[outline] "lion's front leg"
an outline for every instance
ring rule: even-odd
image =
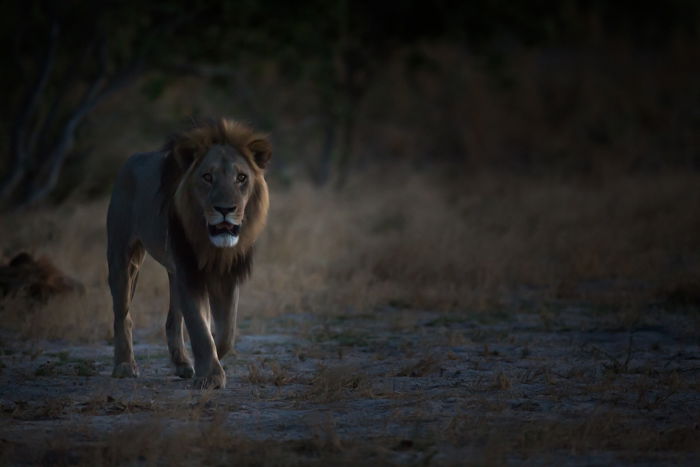
[[[194,387],[200,389],[213,389],[224,388],[226,383],[225,373],[218,359],[214,341],[204,316],[206,302],[204,292],[204,286],[195,280],[175,276],[175,297],[178,302],[190,337],[195,363],[195,374]]]
[[[221,360],[233,347],[235,335],[238,300],[239,292],[234,280],[229,277],[219,278],[208,281],[209,297],[213,321],[213,334],[217,351],[218,357]]]
[[[168,272],[170,296],[170,303],[166,323],[166,333],[168,346],[171,360],[175,366],[176,371],[176,375],[182,378],[193,378],[194,372],[191,361],[187,355],[185,349],[183,330],[183,319],[182,314],[178,306],[178,301],[176,297],[175,282],[171,273]]]

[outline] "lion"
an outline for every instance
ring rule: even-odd
[[[194,122],[191,128],[172,136],[160,151],[135,154],[129,158],[117,176],[107,214],[109,284],[113,300],[114,322],[114,378],[137,377],[138,371],[133,352],[130,304],[134,294],[140,266],[146,251],[167,270],[169,282],[170,302],[165,326],[169,351],[177,376],[194,379],[194,388],[224,388],[227,380],[220,360],[233,347],[240,284],[250,275],[254,245],[266,222],[269,206],[269,192],[264,176],[272,151],[268,138],[245,125],[228,119]],[[195,367],[185,351],[183,335],[183,318],[190,338]]]

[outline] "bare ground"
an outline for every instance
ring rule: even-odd
[[[138,329],[135,349],[142,377],[131,380],[111,379],[111,346],[107,343],[77,346],[56,341],[22,342],[5,333],[2,337],[2,370],[0,374],[0,446],[3,464],[245,464],[272,465],[374,462],[380,464],[496,464],[525,462],[535,464],[699,464],[700,458],[700,347],[696,309],[669,311],[660,305],[636,314],[602,306],[555,303],[539,306],[523,303],[487,313],[461,314],[387,308],[368,315],[327,316],[296,314],[242,321],[235,354],[225,358],[228,378],[226,390],[209,392],[190,391],[190,382],[173,376],[165,343],[154,329]]]

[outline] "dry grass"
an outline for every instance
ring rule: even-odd
[[[440,369],[439,365],[441,361],[431,355],[419,360],[418,361],[403,368],[398,371],[395,376],[421,377],[433,374],[438,373]]]
[[[649,298],[658,286],[686,282],[700,272],[696,231],[700,231],[700,219],[694,214],[700,205],[700,195],[692,188],[699,180],[698,176],[679,174],[660,177],[631,177],[592,184],[550,179],[534,180],[510,177],[473,177],[460,188],[439,189],[441,183],[428,175],[421,177],[402,175],[383,186],[367,177],[342,194],[311,191],[308,187],[295,188],[274,198],[276,205],[265,242],[260,249],[259,269],[244,295],[244,303],[262,313],[290,310],[334,311],[367,310],[385,304],[435,309],[487,309],[519,285],[537,286],[550,295],[599,295],[612,292],[615,300],[628,293],[627,284],[639,284],[632,298]],[[577,286],[584,281],[609,281],[613,287],[580,291]]]
[[[292,383],[296,378],[278,363],[274,361],[266,361],[253,362],[249,362],[247,365],[248,372],[246,380],[251,384],[258,385],[272,384],[279,387]]]
[[[686,463],[697,450],[697,428],[691,424],[663,430],[628,422],[625,416],[613,411],[603,412],[597,411],[582,419],[552,422],[540,420],[536,422],[509,426],[480,417],[457,414],[432,437],[428,436],[399,439],[391,437],[356,440],[341,440],[336,436],[332,422],[320,420],[313,428],[318,433],[310,438],[294,441],[258,440],[252,439],[225,426],[222,417],[215,417],[186,427],[155,418],[150,421],[115,428],[107,437],[86,427],[66,426],[38,446],[3,440],[0,461],[10,464],[17,462],[36,464],[67,465],[122,465],[126,464],[209,465],[355,465],[368,462],[378,465],[393,465],[404,463],[410,459],[422,465],[499,465],[504,463],[530,461],[539,463],[579,457],[587,462],[593,462],[633,464],[637,462]]]
[[[696,427],[691,423],[668,430],[659,430],[651,424],[643,426],[629,422],[622,414],[612,411],[596,411],[589,416],[577,421],[559,421],[553,422],[541,421],[510,427],[497,423],[489,423],[486,419],[462,415],[455,416],[440,436],[447,436],[455,445],[468,446],[478,443],[484,446],[482,452],[487,455],[491,452],[499,457],[516,456],[521,459],[536,458],[542,455],[553,457],[558,455],[573,456],[586,452],[593,454],[613,450],[618,461],[629,463],[642,457],[665,451],[676,451],[676,453],[692,453],[698,451]]]
[[[341,366],[331,367],[321,366],[311,380],[308,390],[304,393],[300,394],[300,398],[325,403],[348,398],[371,397],[371,385],[368,377],[359,366]]]
[[[439,310],[486,311],[513,297],[515,291],[534,293],[542,299],[565,298],[633,306],[660,299],[696,306],[697,279],[700,275],[700,216],[700,175],[679,173],[606,179],[596,181],[485,175],[469,177],[453,187],[435,174],[418,175],[397,169],[388,181],[372,175],[354,179],[344,192],[313,188],[303,183],[273,191],[270,222],[258,248],[253,278],[243,289],[240,308],[245,315],[274,316],[287,312],[340,313],[372,311],[386,305]],[[0,240],[6,257],[20,250],[47,256],[60,268],[86,285],[86,295],[56,297],[43,307],[19,296],[2,301],[5,326],[31,337],[98,340],[110,338],[111,306],[106,278],[104,217],[106,201],[74,204],[7,216],[7,223],[18,228],[3,230]],[[167,305],[167,278],[160,267],[148,259],[142,271],[133,309],[136,327],[162,327]]]
[[[219,419],[184,428],[170,426],[162,420],[156,419],[152,421],[116,429],[107,439],[87,429],[67,428],[60,433],[55,433],[40,450],[23,444],[7,442],[0,453],[0,461],[10,463],[18,462],[47,465],[214,465],[252,465],[263,466],[296,465],[355,465],[369,461],[379,465],[394,465],[389,460],[390,452],[379,443],[358,441],[346,442],[341,445],[328,439],[329,433],[325,431],[314,438],[296,441],[253,440],[225,428]],[[91,440],[88,444],[78,447],[69,440],[78,437]],[[327,427],[318,427],[322,431]]]

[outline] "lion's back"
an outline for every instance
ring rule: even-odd
[[[161,209],[160,178],[165,154],[161,152],[136,153],[128,158],[120,170],[113,188],[107,215],[108,243],[119,242],[131,243],[136,237],[156,251],[164,250],[164,245],[160,245],[163,236],[161,233],[164,214]]]
[[[141,189],[143,187],[159,184],[162,165],[165,155],[161,152],[148,152],[144,153],[136,153],[128,158],[120,170],[117,176],[112,196],[114,197],[115,193],[119,194],[118,190],[130,189],[131,190]]]

